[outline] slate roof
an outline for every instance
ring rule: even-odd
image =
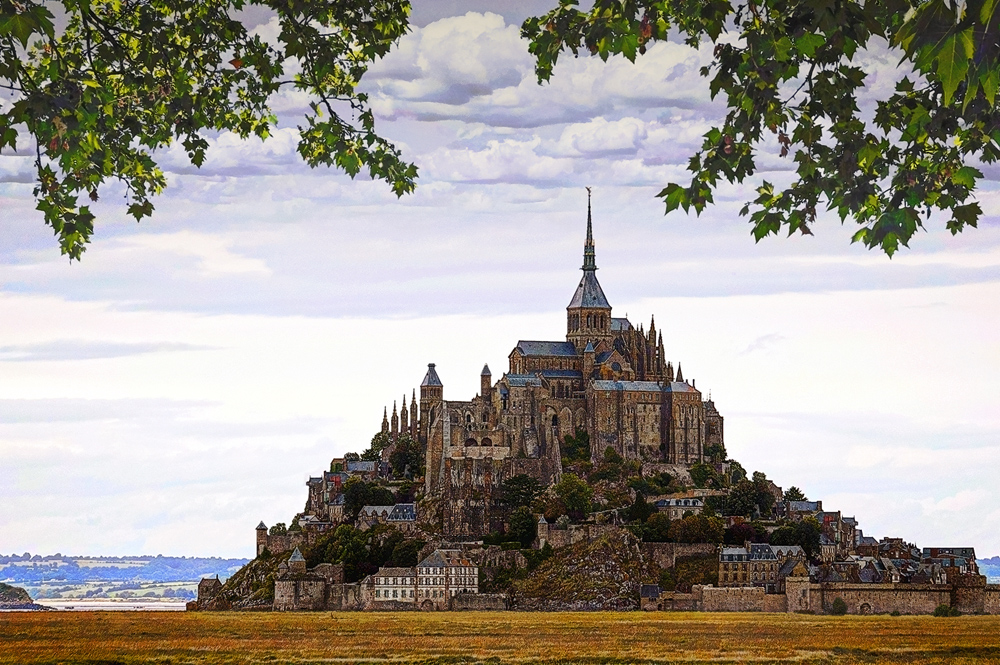
[[[389,515],[387,520],[391,522],[412,521],[416,521],[416,511],[414,503],[401,503],[395,505]]]
[[[544,370],[540,373],[546,378],[562,378],[579,379],[583,377],[582,372],[575,370]]]
[[[600,308],[611,309],[611,308],[593,270],[584,270],[584,274],[575,292],[567,309],[578,308]]]
[[[659,597],[661,590],[660,585],[648,584],[642,584],[640,590],[640,598],[655,598]]]
[[[796,512],[815,512],[819,510],[819,502],[813,501],[789,501],[789,510]]]
[[[563,341],[541,341],[519,340],[515,349],[525,356],[576,356],[576,349],[572,343]]]
[[[420,386],[444,386],[436,372],[434,363],[429,363],[427,372]]]
[[[417,564],[417,567],[449,567],[453,566],[472,567],[476,565],[467,558],[463,556],[461,550],[444,550],[438,549],[433,552],[423,560]]]
[[[492,376],[488,364],[484,364],[483,371],[482,369],[481,376]]]
[[[296,547],[293,552],[288,561],[291,562],[304,562],[305,560],[298,547]]]
[[[266,530],[267,528],[263,521],[262,520],[256,528],[256,530],[260,530],[262,529]]]
[[[594,382],[594,390],[601,390],[632,391],[657,391],[677,393],[682,393],[697,392],[697,390],[686,383],[680,382],[667,382],[661,383],[650,381],[617,381],[599,380]]]
[[[507,374],[506,377],[507,383],[512,387],[541,386],[541,379],[537,376],[533,374]]]
[[[611,320],[611,331],[616,332],[632,330],[633,327],[630,321],[626,318],[616,318],[612,317]]]
[[[348,472],[359,471],[363,472],[375,470],[375,461],[362,460],[352,461],[354,460],[346,462]]]
[[[384,567],[379,569],[375,576],[380,577],[408,577],[412,578],[416,576],[415,568],[401,567]]]

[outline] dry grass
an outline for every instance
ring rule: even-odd
[[[838,617],[791,615],[666,613],[183,613],[69,612],[65,613],[0,613],[0,664],[15,663],[206,665],[226,664],[327,663],[536,663],[755,663],[778,662],[819,663],[1000,663],[1000,617]]]

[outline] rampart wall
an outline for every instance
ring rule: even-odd
[[[706,543],[691,544],[685,543],[647,543],[643,542],[642,547],[644,557],[653,561],[662,568],[666,569],[675,567],[677,558],[697,556],[715,555],[718,549],[714,544]]]
[[[451,609],[457,611],[501,611],[507,609],[506,597],[501,594],[477,594],[465,593],[454,596],[451,600]]]

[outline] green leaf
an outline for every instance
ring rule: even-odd
[[[943,87],[945,105],[950,104],[954,94],[960,84],[965,78],[973,52],[973,31],[971,27],[965,30],[951,35],[943,41],[937,53],[937,62],[936,73]]]
[[[817,50],[826,43],[826,39],[822,36],[814,33],[806,33],[795,40],[795,46],[798,51],[807,58],[813,58]]]
[[[964,166],[954,173],[951,179],[954,183],[971,189],[975,187],[976,179],[983,177],[983,173],[974,167],[968,166]]]

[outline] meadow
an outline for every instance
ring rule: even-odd
[[[1000,617],[826,616],[760,614],[636,613],[269,613],[37,612],[33,613],[0,613],[0,663],[210,665],[338,663],[514,664],[719,663],[1000,663]]]

